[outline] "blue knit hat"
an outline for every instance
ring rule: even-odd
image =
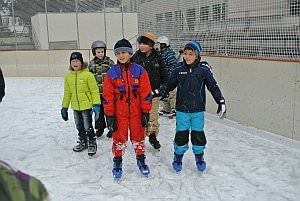
[[[114,51],[115,55],[120,52],[130,52],[128,53],[133,54],[133,51],[132,46],[130,42],[124,38],[118,41],[117,42],[114,47]]]
[[[190,47],[195,50],[196,54],[196,55],[200,55],[200,53],[202,49],[202,47],[200,43],[196,41],[189,41],[189,43],[188,41],[184,47],[185,50],[186,47]]]

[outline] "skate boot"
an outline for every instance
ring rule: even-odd
[[[119,180],[122,176],[122,157],[114,157],[113,160],[114,164],[113,165],[113,171],[112,169],[113,177],[117,180]]]
[[[148,176],[150,174],[150,170],[148,166],[145,163],[145,158],[146,158],[144,154],[140,154],[142,155],[138,155],[136,156],[137,162],[137,166],[138,166],[140,171],[143,176]]]
[[[100,129],[95,131],[97,132],[95,133],[96,137],[101,137],[103,134],[104,132],[105,131]]]
[[[89,138],[88,145],[88,155],[91,156],[95,155],[97,151],[97,146],[96,139],[94,138],[90,139]]]
[[[173,168],[177,173],[181,171],[182,169],[182,164],[183,154],[181,155],[174,153],[174,160],[172,164]]]
[[[204,160],[203,154],[195,154],[195,157],[197,168],[200,172],[203,172],[206,168],[206,162]]]
[[[168,115],[171,113],[169,112],[168,112],[162,109],[162,110],[159,111],[159,116],[163,116]]]
[[[86,149],[87,149],[88,145],[87,147],[87,139],[82,139],[78,138],[80,139],[76,142],[79,143],[77,145],[73,147],[73,151],[76,152],[80,152]]]
[[[153,131],[149,136],[149,143],[156,149],[160,149],[161,147],[160,143],[159,142],[156,137],[155,133]]]
[[[106,136],[109,138],[112,138],[113,132],[111,131],[109,131]]]

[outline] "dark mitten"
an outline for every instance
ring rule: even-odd
[[[142,125],[143,127],[147,127],[148,125],[150,116],[149,113],[144,113],[143,111],[142,116]]]
[[[107,125],[108,129],[112,132],[114,132],[118,129],[117,128],[116,116],[106,116]]]
[[[68,121],[68,108],[62,108],[61,110],[61,114],[62,118],[64,121]]]

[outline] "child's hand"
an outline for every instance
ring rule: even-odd
[[[226,118],[226,107],[225,100],[220,100],[220,102],[218,106],[217,113],[218,115],[219,113],[219,118],[221,119]]]
[[[94,104],[92,110],[94,113],[94,117],[95,121],[99,118],[100,112],[100,105],[96,104]]]
[[[149,122],[149,113],[147,113],[143,112],[142,115],[142,125],[143,127],[147,127]]]
[[[68,120],[68,108],[62,108],[61,111],[61,115],[63,120],[66,121]]]
[[[107,127],[111,132],[115,132],[117,130],[117,126],[116,117],[114,116],[106,116],[107,126]]]

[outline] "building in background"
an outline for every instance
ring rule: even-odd
[[[172,1],[164,0],[124,0],[124,9],[131,12],[138,11],[139,29],[139,33],[150,32],[158,36],[165,35],[171,39],[172,47],[178,50],[189,40],[198,40],[203,44],[205,53],[210,54],[237,56],[257,57],[286,58],[292,59],[299,58],[300,52],[300,42],[299,38],[300,34],[300,0],[286,0],[282,1],[274,0],[263,1],[255,0],[253,1],[241,0],[176,0]]]

